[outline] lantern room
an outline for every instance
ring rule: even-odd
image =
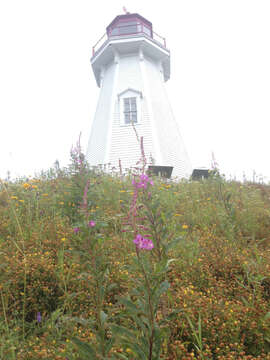
[[[152,23],[147,20],[139,14],[132,14],[126,13],[128,14],[117,16],[109,25],[106,29],[107,34],[108,38],[116,36],[134,35],[139,34],[144,34],[152,38],[153,38]]]
[[[109,65],[113,62],[117,62],[119,57],[137,53],[141,58],[145,56],[160,64],[160,71],[164,76],[164,81],[168,80],[170,76],[170,53],[166,46],[166,39],[153,31],[152,23],[137,13],[126,13],[126,14],[116,16],[112,22],[106,27],[106,32],[97,42],[92,49],[92,55],[91,62],[98,86],[100,87],[102,74]]]

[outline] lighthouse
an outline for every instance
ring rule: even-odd
[[[170,52],[167,47],[165,38],[158,35],[153,31],[152,23],[137,13],[126,13],[115,17],[107,27],[104,35],[93,48],[91,63],[97,85],[100,89],[99,97],[89,139],[86,157],[90,165],[108,164],[117,167],[120,159],[122,169],[129,169],[135,166],[141,156],[141,150],[138,140],[143,136],[144,152],[148,165],[173,168],[173,176],[188,178],[193,170],[179,130],[179,122],[174,117],[165,88],[165,82],[170,79]]]

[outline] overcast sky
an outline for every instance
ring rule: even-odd
[[[48,169],[58,159],[63,167],[68,163],[70,149],[82,131],[82,146],[86,148],[99,92],[90,66],[91,48],[103,34],[107,25],[118,15],[123,13],[123,5],[131,12],[137,12],[152,22],[154,31],[165,37],[171,53],[171,78],[167,83],[168,95],[194,169],[201,166],[210,167],[212,151],[221,169],[227,176],[242,178],[243,171],[251,179],[254,170],[258,176],[263,175],[270,181],[269,137],[270,130],[270,0],[180,0],[176,1],[128,0],[97,1],[85,0],[0,0],[0,176],[5,177],[8,169],[12,176],[29,175],[42,169]]]

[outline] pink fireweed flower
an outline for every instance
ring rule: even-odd
[[[89,220],[88,226],[90,227],[94,227],[96,225],[95,221],[91,220],[90,222]]]
[[[145,181],[148,182],[149,180],[149,179],[148,175],[144,174],[141,174],[140,179],[141,181]]]
[[[154,184],[152,180],[147,176],[149,175],[143,174],[140,176],[141,181],[145,183],[148,183],[153,186]]]
[[[133,241],[136,245],[138,249],[148,250],[152,250],[154,246],[152,240],[148,239],[149,238],[145,238],[141,235],[139,233]]]
[[[150,184],[152,187],[154,183],[153,182],[148,176],[149,175],[143,174],[141,174],[140,179],[139,183],[138,181],[137,183],[134,178],[132,181],[132,183],[135,188],[142,188],[147,189],[148,184]]]
[[[73,230],[76,235],[80,230],[80,228],[78,227],[74,227]]]

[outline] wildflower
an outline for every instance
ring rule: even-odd
[[[67,240],[64,236],[62,239],[61,237],[61,241],[64,242]]]
[[[76,234],[80,231],[80,228],[78,227],[74,227],[73,232],[74,230],[75,235]]]
[[[137,248],[147,250],[152,250],[154,246],[152,240],[148,239],[149,238],[145,238],[141,235],[139,233],[133,241],[135,245],[136,243]]]
[[[29,183],[24,183],[23,186],[25,190],[26,188],[26,190],[32,187],[31,186]]]
[[[90,220],[88,224],[89,227],[94,227],[96,225],[95,221],[91,220]]]
[[[140,181],[138,182],[136,182],[134,178],[132,181],[132,184],[137,188],[142,188],[146,189],[148,185],[149,184],[153,186],[153,181],[147,176],[149,175],[143,174],[140,177]]]
[[[40,323],[42,319],[41,314],[39,311],[37,314],[37,322]]]
[[[184,224],[182,225],[182,229],[185,229],[183,230],[188,229],[188,225]]]
[[[11,196],[11,199],[16,200],[19,198],[16,196]]]

